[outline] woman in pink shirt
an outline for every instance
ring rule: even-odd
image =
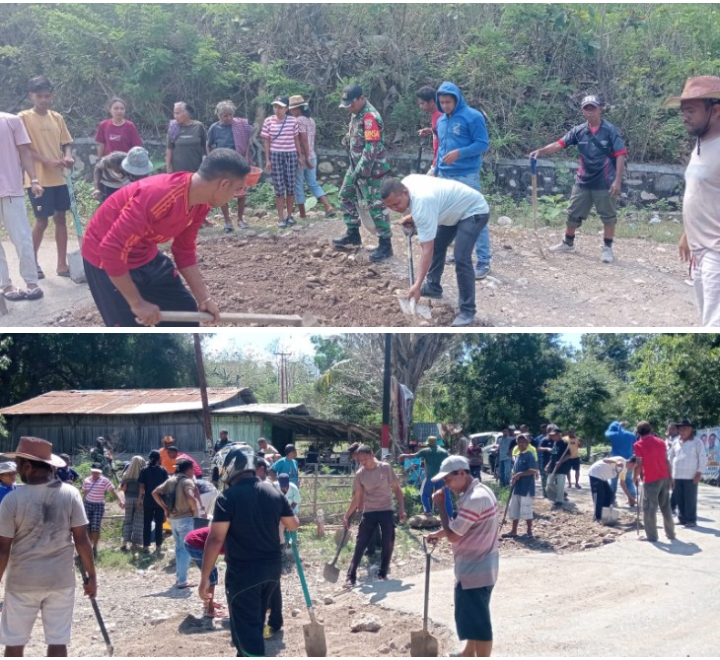
[[[124,118],[128,107],[121,98],[113,98],[107,106],[112,118],[99,123],[95,139],[98,144],[98,158],[114,152],[128,152],[134,147],[142,146],[142,140],[134,123]]]

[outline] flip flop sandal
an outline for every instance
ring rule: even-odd
[[[56,272],[57,276],[66,278],[70,278],[71,277],[70,272],[69,270],[65,271],[58,271]]]
[[[44,292],[38,286],[32,289],[28,289],[25,293],[25,300],[37,300],[43,298]]]
[[[20,301],[27,299],[27,295],[24,291],[18,290],[12,291],[3,291],[2,295],[6,299],[13,302]]]
[[[196,584],[186,582],[186,583],[176,585],[176,588],[181,589],[186,589],[193,588],[197,586]]]
[[[39,265],[37,268],[37,275],[39,279],[44,279],[45,277],[45,275],[43,271]]]

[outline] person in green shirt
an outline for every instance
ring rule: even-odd
[[[442,461],[450,455],[445,449],[438,447],[438,440],[436,436],[428,436],[427,441],[427,446],[413,454],[402,454],[398,457],[398,461],[403,461],[407,459],[422,458],[425,465],[425,478],[422,485],[421,494],[421,499],[425,514],[432,514],[432,495],[437,488],[443,487],[441,482],[436,484],[431,481],[439,472]],[[449,517],[452,518],[453,510],[452,500],[449,491],[445,490],[445,505]]]

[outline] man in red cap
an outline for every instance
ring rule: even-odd
[[[690,269],[694,271],[694,285],[696,301],[701,317],[702,325],[706,327],[720,327],[720,76],[701,76],[688,80],[681,96],[668,99],[666,106],[679,106],[686,132],[697,139],[697,148],[693,150],[685,176],[686,182],[683,203],[684,232],[679,245],[680,258],[690,263]]]
[[[0,630],[0,643],[5,645],[5,656],[22,657],[39,611],[42,619],[48,656],[68,656],[75,599],[75,580],[72,560],[76,549],[88,575],[88,581],[84,589],[86,596],[96,597],[97,587],[94,561],[86,526],[88,522],[80,495],[75,488],[55,478],[54,469],[64,467],[65,461],[52,453],[52,445],[44,439],[22,436],[16,452],[6,455],[15,461],[20,478],[25,485],[7,495],[0,506],[0,581],[7,572]]]

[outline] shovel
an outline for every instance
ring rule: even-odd
[[[112,644],[102,616],[95,598],[91,596],[90,601],[102,635],[105,642],[108,656],[112,657],[114,654],[114,648]],[[77,557],[77,563],[84,584],[88,583],[89,579],[85,568],[80,557]]]
[[[531,174],[532,190],[532,197],[533,219],[534,233],[541,256],[545,259],[546,258],[538,233],[538,205],[537,182],[538,169],[537,168],[537,158],[531,158],[530,161]]]
[[[337,546],[337,550],[333,559],[331,562],[325,564],[323,575],[325,580],[332,583],[336,583],[339,577],[340,571],[336,566],[340,553],[347,543],[350,534],[349,529],[345,529],[340,541]]]
[[[507,515],[509,508],[510,503],[513,495],[514,489],[515,484],[512,484],[510,490],[506,504],[503,516],[498,533],[501,531],[507,519]]]
[[[430,580],[431,556],[437,544],[432,544],[429,551],[424,537],[423,539],[423,548],[426,558],[425,588],[424,601],[423,627],[421,631],[411,631],[411,657],[437,657],[439,649],[438,646],[438,640],[428,632],[428,618],[429,600]]]
[[[405,293],[399,290],[396,294],[398,297],[398,301],[401,311],[408,316],[419,316],[428,320],[432,318],[429,305],[424,303],[419,303],[413,298],[409,300],[405,297]],[[407,240],[408,276],[409,286],[412,287],[415,281],[413,260],[412,247],[412,236],[414,231],[404,228],[404,232],[406,236]]]
[[[225,313],[220,315],[220,322],[248,324],[255,323],[266,323],[281,326],[316,327],[320,324],[312,314],[298,315],[280,315],[245,313]],[[213,318],[211,314],[203,312],[163,311],[160,319],[165,322],[196,322],[211,321]]]
[[[84,263],[80,251],[76,250],[67,254],[71,280],[78,284],[84,283],[87,281],[84,268]],[[73,216],[78,243],[82,246],[83,233],[83,229],[77,205],[75,193],[71,174],[66,174],[66,184],[69,194],[71,210]]]
[[[324,629],[324,626],[316,620],[312,602],[308,589],[302,565],[297,548],[296,538],[290,535],[290,540],[305,600],[310,618],[310,624],[303,624],[303,631],[305,642],[305,648],[308,657],[326,657],[327,653],[327,647]]]

